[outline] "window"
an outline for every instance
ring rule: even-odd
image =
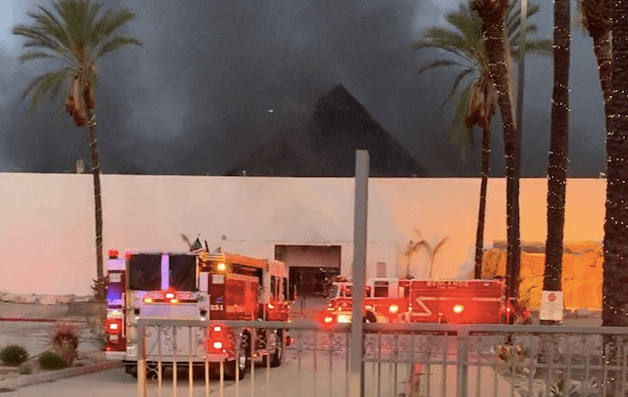
[[[375,281],[374,288],[374,297],[379,297],[384,298],[388,297],[388,289],[389,283],[386,281]]]
[[[275,276],[271,276],[270,286],[272,299],[277,299],[277,284],[276,286],[277,280]]]
[[[161,289],[161,254],[134,254],[129,259],[129,287],[132,290],[147,291],[156,291]]]
[[[376,277],[382,278],[386,277],[386,262],[377,262],[377,266],[376,268],[377,272],[377,276]]]

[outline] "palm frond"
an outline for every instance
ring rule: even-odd
[[[140,40],[134,38],[118,36],[110,39],[103,44],[98,51],[95,58],[99,58],[108,53],[113,52],[129,44],[133,44],[141,46]]]
[[[51,72],[49,72],[39,76],[32,81],[22,93],[22,99],[25,99],[32,91],[32,96],[29,111],[34,112],[41,101],[47,94],[51,94],[51,99],[58,94],[60,85],[68,78],[72,68],[67,67]]]
[[[459,93],[457,105],[453,114],[450,126],[448,130],[448,140],[450,144],[457,146],[460,152],[463,162],[466,161],[466,154],[473,145],[473,130],[466,125],[466,119],[469,108],[469,102],[473,85],[474,85],[472,81]]]
[[[64,47],[58,41],[42,32],[37,28],[20,25],[12,28],[12,34],[26,37],[28,40],[23,45],[23,47],[37,47],[51,50],[60,53],[66,53],[69,51]]]
[[[459,73],[458,75],[454,81],[452,85],[449,93],[441,105],[439,109],[439,113],[444,108],[446,104],[454,95],[457,91],[459,85],[464,78],[468,75],[477,71],[473,68],[468,68]]]
[[[27,15],[34,19],[37,25],[39,32],[54,39],[65,48],[69,48],[71,43],[70,42],[69,37],[63,26],[55,17],[54,15],[44,8],[40,6],[41,14],[29,13]]]
[[[431,48],[437,48],[463,53],[472,51],[472,48],[470,48],[467,40],[463,36],[456,32],[440,27],[432,27],[423,35],[419,41],[413,44],[414,49]]]
[[[426,65],[425,65],[419,69],[418,74],[421,74],[426,71],[434,68],[441,67],[459,66],[464,67],[468,67],[468,66],[458,62],[450,60],[444,59],[438,59]]]
[[[439,252],[442,247],[447,241],[449,237],[447,236],[446,236],[439,242],[436,244],[432,251],[432,257],[433,259],[438,252]]]
[[[107,11],[102,17],[94,26],[91,32],[90,42],[92,46],[95,46],[122,26],[134,18],[134,13],[127,9],[117,12]]]
[[[38,51],[37,52],[33,51],[34,52],[27,52],[20,55],[19,60],[19,61],[23,63],[30,60],[42,58],[53,58],[58,59],[58,57],[50,53]]]

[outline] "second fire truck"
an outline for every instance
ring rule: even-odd
[[[415,322],[438,323],[507,323],[513,316],[514,311],[506,304],[503,281],[498,279],[490,280],[428,280],[385,278],[366,279],[364,305],[364,322]],[[352,313],[352,283],[347,280],[335,282],[331,290],[328,308],[319,314],[319,321],[325,324],[332,324],[338,322],[350,322]],[[529,322],[529,312],[525,310],[517,310],[517,321],[523,323]]]
[[[142,318],[197,320],[241,320],[245,321],[260,320],[289,322],[288,272],[286,265],[281,261],[259,259],[231,253],[210,254],[205,251],[199,254],[185,253],[163,253],[129,252],[121,259],[117,250],[110,250],[108,264],[109,277],[105,351],[109,359],[123,361],[127,372],[137,377],[137,322]],[[286,330],[243,328],[236,330],[213,321],[209,327],[178,331],[168,328],[169,335],[148,334],[146,341],[146,355],[149,368],[160,362],[166,366],[192,360],[194,365],[203,366],[206,360],[216,368],[222,361],[225,366],[225,376],[229,378],[243,377],[249,367],[252,357],[263,357],[271,367],[280,366],[283,356],[283,348],[289,339]]]

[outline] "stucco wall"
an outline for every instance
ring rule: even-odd
[[[194,239],[198,233],[214,249],[220,246],[224,251],[236,251],[253,256],[274,257],[274,244],[341,245],[341,272],[349,276],[353,252],[353,212],[354,178],[285,178],[117,175],[103,175],[104,247],[124,250],[185,250],[181,232]],[[46,174],[0,173],[0,291],[21,293],[88,294],[91,281],[95,276],[95,262],[92,177],[86,174]],[[367,276],[374,275],[376,262],[387,262],[390,276],[403,275],[408,264],[403,254],[409,240],[418,240],[414,228],[432,245],[448,236],[443,249],[434,257],[434,276],[441,278],[467,276],[472,267],[480,179],[391,178],[371,179],[369,185]],[[601,241],[603,234],[605,179],[572,179],[567,182],[566,241]],[[546,231],[546,179],[523,179],[521,183],[521,239],[527,241],[544,241]],[[493,240],[505,240],[505,184],[503,179],[491,179],[489,184],[485,239],[485,247],[490,247]],[[427,277],[430,260],[424,251],[411,256],[410,273],[416,277]]]

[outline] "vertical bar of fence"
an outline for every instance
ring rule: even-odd
[[[550,343],[549,344],[550,349],[549,350],[550,354],[546,359],[546,366],[547,370],[546,381],[546,395],[549,396],[551,391],[552,379],[553,366],[554,356],[554,335],[549,334]]]
[[[533,392],[533,380],[536,369],[536,361],[533,357],[538,357],[536,349],[533,348],[532,339],[532,335],[527,335],[527,339],[528,341],[527,346],[530,346],[530,352],[528,352],[528,357],[532,358],[529,360],[530,366],[528,374],[528,392],[531,393]]]
[[[432,351],[432,344],[430,343],[432,339],[428,334],[427,338],[427,342],[426,346],[427,352],[427,361],[426,372],[426,376],[427,382],[426,380],[427,393],[429,396],[431,388],[430,387],[431,369]]]
[[[563,390],[569,395],[570,386],[571,380],[570,381],[571,375],[571,350],[569,347],[569,335],[566,335],[562,338],[565,343],[563,350],[566,354],[563,355],[563,364],[565,367],[563,373],[563,386],[564,384]]]
[[[317,361],[318,339],[318,334],[316,330],[313,331],[314,347],[313,356],[313,391],[314,391],[313,395],[317,397],[317,371],[318,373],[317,365]],[[330,378],[331,380],[331,375]]]
[[[624,396],[626,395],[626,341],[623,335],[621,338],[621,350],[622,354],[621,367],[621,395]]]
[[[345,356],[345,375],[346,373],[345,382],[345,395],[350,396],[350,353],[350,334],[345,332],[344,337],[345,338],[344,343],[346,353]],[[363,374],[363,366],[362,368],[362,376]],[[363,394],[363,387],[362,392]]]
[[[193,352],[193,345],[192,328],[194,327],[189,326],[188,329],[189,344],[188,353],[188,377],[189,385],[188,396],[193,397],[194,393],[193,392],[193,360],[192,356]]]
[[[381,396],[381,332],[378,332],[377,335],[377,396]]]
[[[333,331],[330,330],[328,334],[328,339],[329,361],[329,372],[330,376],[329,387],[329,396],[332,397],[333,395],[333,360],[332,341]],[[348,355],[348,350],[347,353]]]
[[[235,356],[235,361],[234,365],[235,369],[235,393],[236,397],[239,397],[239,393],[240,363],[239,364],[240,357],[240,349],[242,349],[242,339],[244,336],[238,329],[233,331],[237,333],[237,337],[234,338],[236,343]]]
[[[608,350],[607,345],[605,342],[605,338],[603,335],[602,340],[602,352],[603,350],[602,359],[602,368],[603,366],[602,373],[603,373],[602,378],[603,385],[602,388],[602,397],[606,397],[606,391],[609,384],[607,380],[608,376],[608,371],[607,367],[608,355],[609,354]]]
[[[393,363],[393,396],[397,396],[397,392],[398,372],[398,353],[399,345],[398,334],[395,334],[394,337]]]
[[[204,358],[204,362],[205,392],[205,397],[209,397],[209,365],[207,349],[205,347]],[[208,331],[205,329],[203,329],[203,333],[208,336]]]
[[[144,330],[144,326],[141,320],[136,324],[137,338],[137,375],[138,379],[137,388],[137,397],[146,397],[147,393],[146,377],[145,368],[145,359]]]
[[[584,375],[585,383],[585,387],[583,395],[587,396],[588,388],[588,382],[590,374],[590,354],[588,350],[585,350],[586,357],[585,360],[585,366],[584,370],[585,376]],[[582,344],[586,346],[585,342]]]
[[[299,379],[298,386],[298,396],[300,397],[302,394],[302,384],[301,379],[302,361],[302,357],[301,357],[303,346],[302,347],[304,338],[303,335],[303,330],[301,333],[301,337],[298,344],[297,345],[297,368],[298,372],[297,375],[297,379]]]
[[[457,332],[457,360],[458,364],[457,373],[457,397],[467,397],[468,368],[467,355],[468,331],[469,330],[463,329]]]
[[[219,368],[220,374],[220,397],[224,397],[224,365],[225,359],[221,359],[220,362],[220,370]]]
[[[254,380],[255,376],[254,375],[255,369],[254,357],[256,353],[257,347],[257,339],[256,335],[257,333],[257,329],[251,329],[250,336],[250,367],[251,377],[250,375],[251,381],[251,396],[254,396],[255,385]]]
[[[441,396],[446,396],[447,374],[447,363],[448,353],[449,343],[446,338],[443,338],[442,348],[442,366],[443,380],[441,388]]]
[[[511,380],[510,383],[510,397],[515,397],[515,391],[514,386],[516,382],[516,369],[517,359],[516,344],[512,334],[508,334],[509,336],[509,340],[513,341],[510,347],[509,359],[511,364],[510,373]]]
[[[177,355],[177,327],[173,325],[172,329],[173,337],[173,347],[172,351],[173,363],[173,370],[172,368],[173,376],[173,397],[177,397],[178,391],[178,377],[177,358],[176,353]]]
[[[157,376],[158,378],[158,396],[161,397],[163,396],[163,367],[162,360],[163,362],[162,341],[162,337],[163,327],[158,325],[157,330],[158,356],[157,370],[158,372]]]
[[[270,360],[271,362],[270,352],[268,349],[269,339],[267,338],[266,344],[267,342],[266,363],[266,397],[269,397],[270,391]],[[279,343],[277,339],[276,338],[274,342]],[[275,346],[278,350],[279,346],[279,345]]]
[[[498,387],[497,362],[499,361],[494,358],[493,359],[493,367],[492,365],[493,373],[493,396],[496,397],[498,396]]]
[[[350,357],[349,396],[354,397],[364,397],[364,376],[363,343],[364,336],[363,327],[363,300],[365,292],[365,274],[367,239],[368,191],[369,163],[368,150],[356,150],[355,195],[354,218],[354,251],[352,272],[353,292]]]

